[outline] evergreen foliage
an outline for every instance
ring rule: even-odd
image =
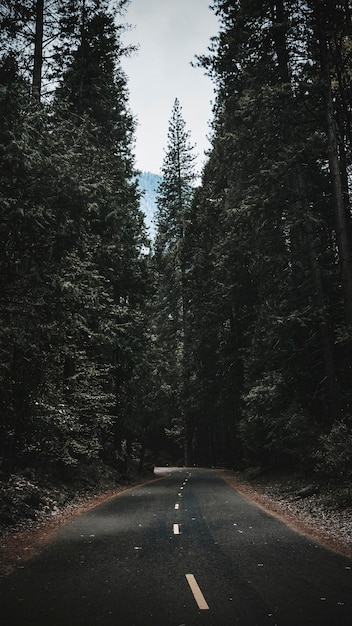
[[[169,420],[179,428],[185,430],[186,450],[186,464],[193,462],[190,443],[194,426],[189,404],[189,377],[187,331],[188,325],[188,280],[187,239],[195,177],[193,148],[191,144],[179,101],[175,99],[168,130],[168,142],[162,168],[162,179],[158,188],[156,221],[157,229],[155,245],[156,291],[155,317],[157,326],[157,335],[160,345],[164,382],[168,389],[169,403],[168,401]]]
[[[345,128],[349,108],[345,99],[350,85],[350,54],[349,9],[346,4],[274,1],[258,2],[216,1],[214,8],[220,20],[220,31],[208,57],[198,59],[217,85],[217,99],[214,111],[212,148],[203,173],[203,184],[196,197],[192,223],[194,244],[191,250],[191,319],[196,319],[193,329],[193,376],[210,391],[207,403],[203,391],[195,396],[198,414],[204,416],[193,443],[207,462],[239,466],[245,463],[311,468],[321,440],[325,450],[336,441],[342,415],[344,428],[351,429],[350,404],[351,386],[345,375],[349,367],[349,308],[350,288],[349,197],[348,156],[350,144]]]
[[[173,105],[161,177],[135,172],[133,154],[134,121],[128,105],[127,78],[122,71],[121,16],[126,1],[50,0],[40,20],[41,2],[4,2],[0,12],[0,332],[0,465],[4,478],[22,466],[72,468],[98,459],[125,469],[127,456],[170,464],[180,459],[184,447],[186,463],[240,467],[247,464],[317,470],[327,477],[350,477],[352,419],[351,350],[352,296],[351,233],[351,3],[304,0],[214,0],[220,28],[206,57],[199,58],[199,64],[212,78],[216,87],[211,147],[199,187],[195,189],[194,153],[178,99]],[[157,178],[156,232],[151,255],[143,217],[143,191],[154,196]],[[54,91],[52,99],[39,98],[48,73]]]
[[[59,467],[68,467],[98,459],[117,464],[124,454],[127,437],[138,436],[137,416],[130,415],[128,428],[123,426],[130,411],[128,388],[145,341],[144,302],[149,286],[143,217],[140,208],[132,156],[133,120],[129,112],[126,80],[120,65],[122,50],[114,17],[107,9],[107,3],[85,3],[79,7],[79,36],[66,57],[53,101],[46,107],[28,98],[30,87],[25,74],[20,72],[14,54],[3,57],[1,65],[1,207],[1,274],[3,285],[1,292],[1,466],[7,476],[21,464],[55,464]]]

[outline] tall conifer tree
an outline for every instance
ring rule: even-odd
[[[59,114],[75,125],[77,136],[76,148],[80,153],[81,180],[77,180],[79,204],[69,203],[68,207],[76,226],[72,254],[64,266],[64,277],[82,295],[73,304],[73,315],[79,317],[85,328],[75,322],[69,333],[71,344],[67,346],[65,363],[70,362],[67,385],[70,389],[70,400],[88,423],[102,431],[102,437],[106,439],[113,433],[112,447],[120,444],[117,434],[117,413],[122,424],[121,414],[130,409],[123,404],[124,388],[131,374],[139,345],[142,323],[141,308],[146,277],[145,258],[141,252],[144,241],[142,215],[139,209],[132,153],[133,119],[128,109],[128,97],[126,79],[121,67],[122,48],[118,28],[107,2],[94,3],[87,0],[81,4],[77,23],[72,24],[66,11],[63,15],[63,27],[73,26],[77,31],[77,47],[69,52],[67,65],[56,93],[56,107]],[[84,402],[89,390],[94,392],[95,399],[89,408]],[[133,432],[133,425],[129,423],[129,432]]]
[[[185,429],[185,445],[186,463],[192,463],[192,449],[193,425],[189,410],[189,371],[187,363],[187,334],[188,312],[187,285],[187,264],[186,245],[191,206],[195,181],[195,158],[179,101],[175,99],[168,131],[168,141],[162,168],[162,181],[159,186],[157,200],[157,231],[155,247],[155,256],[157,272],[158,308],[157,315],[159,335],[163,344],[168,365],[169,384],[173,394],[175,417],[181,419]]]
[[[81,9],[77,39],[72,39],[63,64],[65,71],[54,76],[59,84],[52,106],[39,106],[29,99],[30,81],[20,77],[14,51],[0,66],[0,113],[2,124],[0,156],[2,209],[0,213],[2,291],[1,296],[1,339],[0,386],[2,413],[0,428],[0,455],[7,472],[12,471],[18,462],[47,461],[71,465],[103,456],[111,461],[126,434],[117,431],[117,416],[129,415],[129,433],[135,431],[125,387],[131,376],[143,338],[143,301],[147,279],[142,216],[139,210],[132,153],[133,119],[129,112],[126,79],[120,64],[123,51],[119,36],[120,31],[106,2],[81,1],[74,6]]]
[[[350,23],[349,3],[270,0],[264,2],[215,0],[214,6],[221,23],[220,33],[203,65],[215,79],[217,88],[212,150],[197,213],[206,213],[211,221],[211,203],[216,224],[209,257],[214,259],[213,302],[220,296],[224,305],[218,309],[216,377],[218,381],[217,401],[231,403],[230,389],[239,384],[240,400],[236,407],[238,430],[246,452],[253,460],[267,463],[284,462],[286,458],[309,464],[317,436],[341,418],[341,408],[348,409],[351,387],[345,375],[350,358],[335,341],[348,344],[350,333],[343,324],[342,310],[347,307],[350,293],[348,274],[349,187],[347,181],[350,109],[346,97],[350,83],[349,57],[350,37],[347,33]],[[334,222],[332,209],[338,195],[338,209],[347,219]],[[342,281],[337,270],[340,263]],[[236,367],[240,358],[243,368]]]

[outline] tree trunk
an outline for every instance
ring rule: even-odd
[[[14,342],[12,353],[12,405],[7,408],[10,419],[7,425],[7,432],[5,433],[6,449],[4,452],[3,467],[6,480],[16,468],[17,456],[17,448],[21,433],[24,409],[23,384],[23,380],[21,376],[21,366],[22,356],[17,345]]]
[[[317,258],[316,245],[312,223],[308,218],[304,224],[304,228],[307,239],[307,244],[308,254],[311,271],[316,303],[321,312],[321,317],[319,325],[325,372],[327,381],[327,385],[328,395],[327,400],[330,418],[333,422],[341,416],[341,395],[340,388],[336,373],[333,345],[333,338],[326,318],[324,293],[319,263]],[[297,176],[301,207],[302,214],[309,216],[309,204],[306,195],[306,188],[303,173],[299,170]]]
[[[327,382],[327,400],[330,418],[334,421],[338,418],[341,412],[341,396],[340,389],[336,374],[332,335],[326,319],[324,294],[320,269],[316,253],[316,245],[312,224],[308,218],[304,225],[307,241],[308,255],[317,305],[321,312],[320,328],[321,344],[324,362],[324,366]],[[281,80],[287,84],[291,84],[291,79],[289,67],[289,57],[287,49],[287,20],[283,0],[273,0],[272,4],[273,24],[273,36],[279,64]],[[296,176],[299,193],[300,211],[301,215],[309,216],[309,204],[306,193],[306,183],[302,167],[298,164]],[[337,205],[346,218],[343,202],[343,193],[341,176],[339,178],[342,206]],[[332,117],[334,123],[332,105],[330,75],[328,71]],[[335,152],[337,157],[336,132],[335,134]],[[351,322],[352,320],[352,307],[351,309]],[[336,192],[338,186],[336,181]]]
[[[141,474],[143,473],[144,464],[146,448],[146,433],[144,428],[141,439],[141,447],[139,463],[138,468],[138,473]]]
[[[287,30],[288,22],[283,0],[273,0],[271,7],[273,27],[272,30],[272,34],[277,55],[279,67],[279,74],[282,82],[285,83],[290,84],[291,80],[289,68],[289,57],[287,47]]]
[[[194,426],[189,418],[185,420],[185,465],[189,467],[193,466],[194,462],[193,445],[194,430]]]
[[[42,74],[43,56],[43,33],[44,11],[44,0],[37,0],[36,5],[36,18],[35,41],[34,60],[32,80],[32,93],[35,99],[40,103],[41,95]]]
[[[331,176],[334,205],[336,234],[339,257],[344,303],[345,320],[347,325],[352,326],[352,270],[350,250],[350,245],[344,198],[344,189],[339,157],[339,145],[336,124],[334,114],[334,108],[331,81],[329,50],[323,15],[317,6],[315,13],[316,17],[317,34],[319,39],[321,70],[321,75],[323,80],[325,97],[325,110],[327,129],[327,133],[329,152],[329,164]]]
[[[332,335],[326,319],[326,315],[324,311],[325,305],[319,264],[316,255],[316,251],[312,223],[308,221],[305,225],[305,230],[308,242],[308,252],[312,275],[316,301],[318,306],[322,312],[322,317],[319,324],[320,335],[326,376],[327,380],[328,398],[327,396],[330,417],[332,421],[336,421],[341,415],[341,398],[340,389],[336,374],[333,347]]]

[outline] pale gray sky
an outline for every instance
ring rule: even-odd
[[[130,58],[123,60],[123,67],[127,75],[130,95],[130,107],[138,123],[136,134],[136,165],[138,169],[159,173],[162,163],[167,142],[168,124],[175,98],[179,98],[187,128],[191,135],[191,143],[196,145],[195,153],[199,154],[197,165],[199,171],[205,159],[203,151],[209,148],[207,137],[210,132],[209,126],[212,116],[212,103],[214,99],[213,85],[211,79],[204,74],[204,70],[190,65],[195,59],[195,55],[207,53],[211,37],[218,34],[218,22],[214,12],[208,8],[212,0],[131,0],[125,19],[134,28],[124,34],[124,43],[139,44],[139,51]]]

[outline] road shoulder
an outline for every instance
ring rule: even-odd
[[[327,548],[348,557],[352,558],[352,507],[333,504],[334,497],[329,498],[328,489],[303,497],[297,496],[302,490],[302,479],[291,475],[261,476],[249,480],[243,473],[226,470],[218,470],[218,472],[225,481],[246,497],[296,529]]]
[[[1,554],[0,567],[0,578],[8,575],[17,569],[21,568],[25,562],[36,555],[44,544],[48,543],[58,530],[65,524],[75,517],[84,513],[89,510],[98,506],[109,499],[117,496],[128,490],[159,479],[152,475],[136,477],[126,485],[121,485],[111,489],[105,490],[94,496],[78,496],[70,502],[56,510],[54,515],[45,516],[32,521],[30,525],[23,528],[14,528],[8,527],[1,530],[0,537],[0,550]]]

